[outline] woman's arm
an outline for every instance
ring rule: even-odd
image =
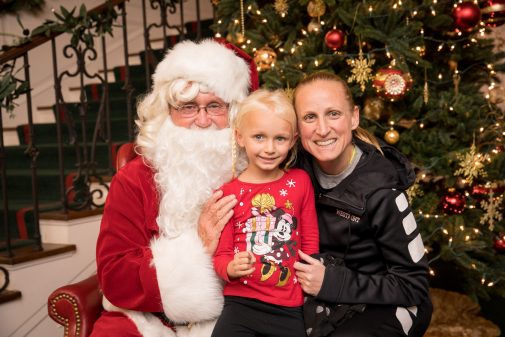
[[[386,269],[384,272],[372,274],[359,273],[344,266],[327,266],[322,288],[318,295],[320,299],[333,302],[346,303],[388,304],[406,306],[416,305],[428,298],[428,264],[424,252],[424,245],[412,212],[406,198],[405,193],[396,190],[384,189],[372,194],[367,203],[367,210],[370,220],[370,225],[375,234],[375,241]]]

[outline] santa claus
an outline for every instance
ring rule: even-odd
[[[135,146],[140,155],[121,169],[113,178],[105,207],[97,245],[97,265],[99,282],[104,296],[104,312],[95,324],[92,336],[176,336],[209,337],[222,308],[222,286],[214,271],[211,258],[217,245],[221,230],[231,216],[236,202],[234,196],[221,198],[222,192],[214,190],[231,178],[231,132],[228,126],[240,101],[258,86],[256,68],[250,57],[238,49],[214,40],[205,40],[198,43],[187,41],[177,44],[157,67],[153,76],[153,89],[138,105],[138,135]]]

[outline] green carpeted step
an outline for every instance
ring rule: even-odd
[[[109,88],[109,95],[110,99],[121,99],[126,100],[126,93],[124,87],[124,83],[120,81],[121,82],[113,82],[108,84]],[[101,84],[89,84],[85,86],[85,92],[90,102],[99,102],[101,99],[103,91]],[[146,88],[145,77],[140,78],[131,78],[131,85],[134,90],[133,93],[133,102],[135,102],[135,96],[143,94],[146,92]]]
[[[213,26],[214,20],[212,19],[206,19],[200,21],[200,25],[201,35],[202,38],[211,37],[215,36],[213,30],[210,28],[212,24]],[[197,35],[198,24],[196,20],[191,22],[186,22],[185,26],[187,33],[185,38],[196,39]]]
[[[153,72],[155,67],[163,58],[165,54],[166,53],[162,50],[154,50],[150,51],[143,51],[139,53],[142,65],[146,64],[146,60],[149,60],[150,71],[151,73]]]
[[[130,81],[136,90],[136,92],[144,92],[146,87],[145,82],[145,67],[142,63],[142,65],[130,65],[129,67]],[[114,83],[120,83],[124,85],[124,81],[126,80],[126,66],[120,66],[113,69],[115,81]]]
[[[32,186],[31,169],[18,169],[7,172],[7,192],[9,196],[9,201],[18,202],[25,200],[31,201],[32,197]],[[37,181],[39,196],[39,200],[42,202],[48,202],[60,200],[60,181],[58,169],[37,169]],[[97,171],[97,175],[107,175],[108,172],[102,168]],[[75,168],[74,170],[66,170],[65,175],[66,177],[75,172]],[[72,185],[68,182],[69,185]]]
[[[30,168],[31,160],[32,159],[25,154],[27,147],[23,145],[11,146],[5,147],[5,161],[8,172],[20,169],[26,169]],[[41,144],[36,146],[39,152],[37,157],[36,164],[37,169],[58,169],[58,149],[55,143],[53,144]],[[66,144],[62,147],[64,167],[71,170],[75,169],[75,167],[77,160],[77,154],[74,146]],[[107,144],[101,143],[97,143],[95,153],[95,159],[99,167],[106,168],[109,162],[109,149]],[[88,143],[88,159],[91,155],[91,149]],[[118,145],[113,145],[113,149]]]
[[[54,123],[40,123],[38,124],[33,124],[33,130],[35,142],[37,144],[57,144],[57,125]],[[128,121],[125,119],[116,119],[110,119],[111,139],[117,141],[128,139]],[[29,127],[27,123],[16,127],[18,138],[21,144],[28,144],[30,140]],[[92,141],[95,127],[95,121],[89,120],[86,123],[86,135],[88,143]],[[63,144],[68,144],[70,142],[68,126],[64,123],[61,127],[61,134]],[[82,140],[81,123],[76,123],[76,134],[79,140]],[[105,141],[105,135],[98,135],[98,140],[101,142]]]
[[[122,97],[116,98],[111,96],[110,103],[110,118],[117,119],[127,119],[127,100]],[[62,122],[66,120],[67,113],[73,118],[75,123],[79,122],[81,118],[80,115],[80,103],[74,102],[72,103],[67,103],[59,106],[60,114],[60,118]],[[95,121],[97,117],[99,110],[100,106],[100,102],[89,102],[87,107],[86,114],[86,120],[91,121]],[[131,106],[131,110],[135,115],[135,103],[132,99]],[[53,105],[53,111],[56,115],[56,105]]]
[[[17,169],[7,171],[7,191],[9,196],[9,200],[15,201],[26,200],[31,200],[32,196],[32,188],[31,169]],[[59,177],[59,173],[57,169],[37,169],[37,180],[39,197],[45,201],[54,200],[58,200],[60,197],[59,186],[60,182]]]

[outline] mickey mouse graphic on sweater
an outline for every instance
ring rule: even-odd
[[[223,295],[253,298],[272,304],[293,307],[303,305],[303,294],[293,269],[293,264],[299,260],[298,249],[308,254],[318,253],[318,231],[312,184],[307,174],[299,169],[290,169],[277,181],[262,184],[248,183],[235,179],[221,187],[225,195],[233,194],[239,199],[232,218],[223,230],[214,258],[214,265],[217,273],[226,282]],[[256,256],[255,270],[251,275],[237,279],[230,280],[225,269],[235,254],[242,251],[249,251]]]

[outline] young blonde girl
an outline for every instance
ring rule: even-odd
[[[244,100],[233,123],[237,152],[246,154],[247,166],[236,178],[221,187],[225,195],[234,194],[238,200],[233,216],[222,232],[219,244],[214,257],[214,265],[218,274],[224,281],[225,306],[213,332],[212,337],[245,336],[306,337],[302,310],[303,294],[292,265],[299,260],[299,250],[310,255],[318,252],[318,233],[312,184],[308,176],[304,171],[290,167],[296,157],[295,143],[297,136],[296,116],[291,101],[283,91],[258,90]]]

